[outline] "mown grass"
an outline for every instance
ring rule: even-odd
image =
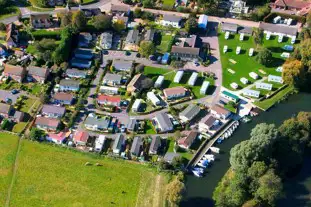
[[[27,124],[27,122],[21,122],[16,124],[15,124],[12,130],[12,132],[17,133],[21,133],[23,131]]]
[[[175,2],[175,0],[164,0],[163,2],[163,6],[168,6],[166,7],[172,8],[174,6]]]
[[[162,32],[161,37],[161,43],[158,45],[156,47],[157,52],[163,54],[169,51],[170,51],[171,47],[170,49],[170,43],[174,37],[173,35],[169,35],[164,33],[165,32]]]
[[[92,156],[62,148],[24,140],[21,147],[19,158],[17,175],[13,189],[11,199],[11,206],[135,206],[137,201],[138,192],[148,192],[149,185],[144,184],[146,178],[150,181],[155,180],[156,174],[154,171],[142,165],[121,160],[114,160]],[[149,199],[154,196],[152,193],[147,193],[143,199]],[[90,166],[85,166],[86,161],[94,164]],[[99,163],[103,166],[96,166],[95,163]]]
[[[5,201],[7,194],[9,185],[11,181],[13,172],[13,166],[15,159],[18,142],[18,137],[14,135],[6,133],[1,132],[0,135],[0,206],[4,206]]]

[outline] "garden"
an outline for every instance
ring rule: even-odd
[[[166,32],[162,31],[157,33],[156,32],[154,39],[156,46],[156,52],[163,54],[167,52],[170,52],[174,39],[174,37],[175,35],[170,32]]]

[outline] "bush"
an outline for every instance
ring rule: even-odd
[[[41,30],[37,30],[32,32],[32,35],[35,40],[40,40],[45,38],[48,39],[53,39],[60,40],[61,36],[61,30],[53,31]]]
[[[5,31],[6,29],[6,25],[4,23],[0,22],[0,31]]]

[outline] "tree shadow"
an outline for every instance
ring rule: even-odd
[[[195,197],[187,199],[184,200],[180,203],[180,207],[195,207],[193,206],[198,207],[212,207],[214,206],[214,202],[213,200],[209,198],[198,197]]]

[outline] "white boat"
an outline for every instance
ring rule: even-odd
[[[206,158],[214,158],[215,156],[211,154],[207,154],[203,156]]]
[[[212,152],[219,153],[220,151],[220,149],[216,147],[210,147],[210,149]]]
[[[204,173],[204,169],[199,167],[196,167],[192,169],[196,171],[197,171],[201,173]]]
[[[226,131],[224,134],[224,138],[228,138],[228,133]]]
[[[198,172],[200,171],[192,170],[193,174],[197,177],[202,177],[202,173]]]
[[[208,166],[205,166],[201,163],[200,162],[197,164],[199,167],[206,168]]]
[[[210,162],[216,161],[215,160],[215,158],[214,157],[210,157],[206,159]]]
[[[234,130],[231,128],[230,127],[229,132],[232,134]]]

